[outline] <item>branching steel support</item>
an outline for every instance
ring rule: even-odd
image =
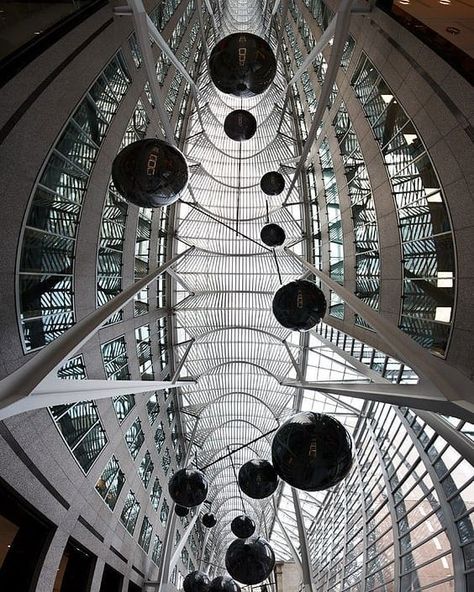
[[[330,58],[319,98],[318,103],[308,135],[299,161],[288,189],[287,198],[290,196],[291,192],[295,186],[298,178],[304,167],[318,130],[323,118],[340,64],[349,29],[352,0],[342,0],[338,13],[337,20],[335,26],[334,39]]]
[[[429,383],[423,385],[423,391],[431,393],[431,398],[426,400],[433,400],[451,402],[453,409],[459,408],[457,414],[462,416],[467,411],[474,414],[474,384],[457,370],[443,363],[403,332],[389,320],[385,318],[361,300],[352,292],[332,279],[329,275],[321,271],[288,248],[284,248],[286,252],[301,263],[307,269],[322,281],[321,282],[343,299],[349,308],[364,318],[386,344],[389,350],[394,352],[395,356],[415,370],[419,377]],[[393,404],[401,405],[408,404],[406,400],[394,400]]]
[[[42,384],[45,379],[51,380],[56,378],[57,369],[78,352],[81,348],[100,328],[110,317],[126,305],[141,290],[147,286],[171,266],[195,248],[191,248],[176,256],[124,290],[112,299],[82,319],[60,336],[37,353],[20,368],[0,381],[0,408],[7,412],[8,406],[12,405],[31,395],[34,390],[40,386],[47,388],[47,384]]]
[[[148,17],[143,4],[142,0],[128,0],[133,13],[137,38],[145,67],[150,87],[150,91],[164,130],[166,140],[175,147],[176,145],[174,135],[166,109],[165,110],[163,95],[157,79],[155,59],[149,41],[149,29],[147,21]]]

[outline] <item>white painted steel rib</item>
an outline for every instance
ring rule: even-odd
[[[100,328],[109,318],[134,298],[135,295],[147,286],[171,266],[194,250],[194,246],[174,257],[127,288],[103,305],[79,321],[55,340],[43,348],[17,370],[0,381],[0,408],[4,409],[9,405],[15,403],[28,396],[50,375],[54,376],[54,372],[79,350]]]

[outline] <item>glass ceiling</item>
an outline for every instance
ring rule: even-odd
[[[282,250],[269,250],[260,241],[260,229],[268,220],[280,224],[285,230],[288,245],[298,254],[306,254],[302,187],[298,186],[277,196],[267,196],[260,190],[260,178],[271,170],[282,172],[288,189],[301,147],[295,136],[293,120],[288,109],[284,109],[286,82],[284,67],[280,59],[274,83],[265,93],[250,99],[241,99],[225,95],[216,90],[204,64],[197,83],[200,93],[198,108],[193,113],[184,150],[190,166],[190,179],[177,210],[176,229],[177,251],[182,252],[190,245],[198,248],[177,262],[173,275],[177,279],[175,295],[176,309],[177,359],[186,358],[180,376],[195,380],[181,390],[184,428],[189,439],[194,431],[193,458],[198,467],[204,467],[211,484],[208,499],[218,522],[209,534],[210,563],[222,567],[226,548],[234,538],[229,527],[231,520],[244,511],[257,523],[257,532],[273,540],[278,557],[288,559],[288,546],[274,517],[274,506],[267,500],[240,499],[235,475],[243,463],[255,457],[271,458],[271,431],[297,408],[335,413],[349,429],[354,428],[362,402],[348,399],[349,408],[339,403],[337,397],[302,393],[293,387],[281,385],[282,380],[296,379],[303,363],[308,380],[337,381],[368,381],[313,335],[295,334],[279,325],[271,311],[272,297],[279,286],[306,274],[301,264]],[[261,4],[248,0],[224,2],[216,19],[223,34],[246,30],[267,38],[274,51],[278,49],[275,35],[266,36]],[[224,134],[223,123],[229,111],[242,108],[252,111],[259,126],[254,137],[246,142],[234,142]],[[287,488],[281,486],[274,499],[280,501],[280,522],[294,531],[294,513]],[[325,493],[314,495],[305,494],[302,500],[309,519],[311,505],[320,503]],[[256,442],[219,461],[219,457],[262,436]],[[213,34],[207,43],[209,52],[216,39]]]

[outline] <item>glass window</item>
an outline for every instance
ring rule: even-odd
[[[162,548],[163,545],[161,540],[158,535],[155,535],[155,536],[152,553],[152,561],[157,565],[159,565],[159,561],[161,556]]]
[[[158,392],[154,392],[153,394],[147,402],[147,411],[150,424],[151,426],[155,422],[159,415],[160,411],[159,399]]]
[[[156,477],[151,491],[150,494],[150,498],[153,509],[157,512],[159,504],[162,494],[162,488],[159,481],[157,477]]]
[[[140,503],[136,499],[135,494],[131,491],[130,491],[125,501],[124,507],[121,514],[120,519],[122,523],[128,532],[133,536],[138,517],[140,510]]]
[[[158,426],[154,436],[157,452],[160,453],[164,442],[165,440],[165,434],[163,422],[160,422],[159,426]]]
[[[125,475],[121,470],[118,462],[114,455],[112,456],[103,471],[101,476],[97,482],[95,487],[100,496],[102,497],[111,510],[114,510],[118,498],[125,482]]]
[[[137,418],[130,427],[125,434],[125,440],[129,449],[131,456],[135,460],[144,441],[145,437],[141,426],[141,422],[139,418]]]
[[[143,520],[138,541],[138,543],[143,549],[147,553],[148,553],[150,545],[152,534],[153,529],[149,519],[145,516]]]
[[[145,455],[140,464],[138,469],[138,473],[142,481],[145,488],[145,490],[148,486],[154,469],[154,465],[151,459],[150,451],[146,451]]]
[[[74,311],[72,278],[76,235],[81,213],[83,199],[88,185],[90,174],[109,124],[130,84],[118,53],[109,63],[92,86],[73,114],[55,145],[36,185],[27,217],[21,251],[19,277],[20,322],[26,351],[35,350],[54,340],[74,324]]]
[[[401,328],[422,345],[438,355],[445,355],[454,316],[455,270],[455,256],[453,239],[446,201],[434,167],[420,135],[394,94],[369,59],[363,54],[352,80],[353,88],[363,107],[381,151],[392,188],[392,194],[398,215],[403,257],[403,284]]]
[[[50,408],[51,415],[69,447],[72,453],[84,471],[88,472],[92,465],[106,445],[107,441],[106,433],[99,416],[96,404],[92,401],[87,401],[66,405],[60,405]]]

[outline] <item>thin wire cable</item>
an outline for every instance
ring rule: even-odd
[[[195,205],[190,202],[180,199],[179,201],[184,204],[198,211],[209,218],[225,227],[246,239],[256,244],[261,248],[271,253],[272,249],[267,247],[263,245],[259,242],[255,240],[227,224],[210,214],[201,209],[200,207]]]
[[[230,446],[227,446],[228,452],[229,450],[231,464],[236,482],[243,511],[243,514],[246,515],[246,512],[244,503],[241,490],[238,482],[238,478],[230,449]]]

